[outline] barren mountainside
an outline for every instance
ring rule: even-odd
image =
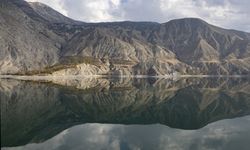
[[[88,23],[76,21],[62,15],[46,5],[39,3],[28,3],[22,0],[1,0],[0,5],[0,74],[33,74],[88,75],[104,74],[111,75],[158,75],[181,74],[211,74],[216,75],[221,74],[225,75],[230,74],[242,74],[246,75],[250,74],[250,33],[233,30],[224,29],[211,25],[200,19],[192,18],[188,18],[173,20],[162,24],[153,22],[132,22]]]

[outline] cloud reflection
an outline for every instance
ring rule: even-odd
[[[64,131],[46,142],[37,144],[29,144],[22,147],[10,148],[3,148],[6,150],[14,150],[31,149],[44,150],[42,149],[65,150],[71,149],[78,150],[82,149],[91,150],[96,150],[107,149],[111,150],[124,149],[130,149],[134,150],[143,149],[165,149],[180,150],[184,149],[197,150],[222,149],[233,150],[239,148],[242,150],[248,149],[250,145],[248,141],[250,137],[250,115],[245,117],[219,121],[211,124],[199,130],[185,130],[173,129],[159,124],[153,125],[126,125],[104,124],[87,124],[75,126]]]

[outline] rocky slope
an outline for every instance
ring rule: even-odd
[[[0,3],[0,43],[1,47],[0,56],[0,74],[38,74],[42,72],[45,74],[53,74],[54,71],[59,71],[65,75],[86,75],[84,70],[89,70],[89,66],[94,69],[86,74],[104,74],[127,75],[166,75],[178,73],[183,74],[245,74],[250,74],[250,33],[233,30],[223,29],[209,24],[201,19],[189,18],[174,20],[162,24],[151,22],[128,22],[100,23],[86,23],[73,20],[62,15],[44,4],[38,3],[28,3],[22,0],[15,0],[11,1],[3,0]],[[94,62],[85,59],[90,58],[99,62],[98,65]]]
[[[40,17],[41,17],[45,20],[46,20],[51,23],[55,23],[72,24],[84,24],[81,22],[79,22],[71,19],[67,17],[52,9],[46,5],[42,3],[38,2],[30,2],[29,5],[39,16]]]
[[[29,70],[40,69],[44,68],[46,66],[51,65],[57,62],[59,57],[60,49],[60,43],[64,42],[63,38],[54,33],[53,31],[49,30],[46,24],[45,25],[46,21],[38,18],[38,14],[33,14],[31,7],[26,2],[16,1],[4,1],[6,0],[0,2],[1,9],[0,10],[0,43],[1,47],[0,54],[0,73],[14,73],[19,71],[23,71],[25,72]],[[36,17],[38,19],[32,19]]]

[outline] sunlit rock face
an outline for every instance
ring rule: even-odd
[[[198,129],[212,122],[223,119],[238,117],[250,114],[250,86],[248,79],[226,78],[199,78],[195,79],[191,78],[178,80],[149,78],[145,79],[132,78],[114,78],[110,79],[102,78],[83,78],[81,79],[62,79],[46,81],[25,81],[1,79],[0,84],[1,108],[1,146],[14,146],[23,145],[27,143],[40,142],[49,139],[64,130],[77,124],[92,123],[132,124],[153,124],[158,123],[175,128],[184,129]]]
[[[22,0],[2,0],[0,3],[0,36],[1,34],[0,43],[1,47],[0,56],[0,74],[22,74],[31,75],[35,74],[74,75],[99,75],[103,74],[112,75],[163,75],[184,74],[221,74],[225,75],[232,74],[249,74],[250,66],[250,34],[245,32],[223,29],[209,24],[199,19],[189,18],[174,20],[162,24],[151,22],[125,22],[103,23],[86,23],[73,20],[62,15],[44,4],[38,3],[28,3]],[[102,65],[96,63],[98,60]]]
[[[58,53],[60,52],[60,48],[58,44],[64,41],[63,38],[48,29],[47,25],[43,21],[39,19],[37,14],[32,11],[29,6],[26,2],[15,0],[11,1],[4,0],[0,2],[0,36],[1,34],[0,43],[1,47],[0,56],[0,74],[7,73],[15,73],[21,71],[25,71],[37,69],[41,69],[58,61]],[[37,18],[38,20],[32,19],[31,16],[32,14],[34,18]]]

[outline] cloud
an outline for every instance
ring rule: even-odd
[[[245,18],[250,18],[250,10],[248,7],[250,4],[249,0],[182,0],[73,0],[28,0],[31,1],[37,1],[42,2],[48,5],[61,12],[69,17],[79,20],[87,22],[98,22],[121,21],[125,20],[138,21],[145,21],[166,22],[172,19],[188,17],[195,17],[203,19],[210,23],[227,28],[232,28],[241,30],[250,31],[250,20]]]
[[[64,0],[64,8],[67,10],[72,10],[67,12],[70,12],[68,13],[69,17],[76,18],[74,19],[90,22],[110,21],[114,21],[118,19],[109,11],[112,11],[119,8],[120,2],[119,0],[82,0],[84,1],[77,0],[71,1],[73,0]]]

